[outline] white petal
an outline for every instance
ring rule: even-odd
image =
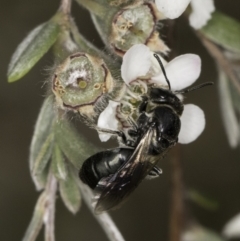
[[[226,238],[230,239],[232,238],[236,238],[240,237],[240,214],[239,214],[234,217],[224,226],[223,230],[223,234]]]
[[[192,104],[188,104],[184,106],[184,110],[182,116],[180,117],[181,123],[181,127],[180,132],[178,138],[179,143],[183,144],[187,144],[195,140],[201,134],[204,129],[205,125],[205,119],[204,112],[197,106]]]
[[[212,12],[215,11],[214,1],[212,0],[192,0],[191,2],[192,10],[193,10],[189,17],[190,24],[193,28],[198,29],[202,28],[203,26],[207,24],[207,23],[209,19],[210,21]]]
[[[118,121],[116,117],[116,109],[119,104],[120,103],[116,102],[110,100],[108,105],[105,109],[99,116],[97,124],[98,127],[113,130],[117,130],[118,128]],[[102,133],[99,132],[99,137],[102,142],[105,142],[110,139],[111,135],[112,134]]]
[[[159,11],[163,13],[167,18],[173,19],[177,18],[184,12],[191,0],[155,0],[156,5]]]
[[[134,45],[127,51],[123,57],[123,62],[121,68],[121,75],[126,84],[128,84],[132,81],[138,78],[138,77],[146,75],[149,70],[151,66],[151,52],[147,46],[142,44],[138,44]]]
[[[149,73],[153,76],[155,76],[159,75],[162,71],[158,61],[157,60],[154,56],[154,54],[155,53],[151,52],[151,71],[150,69],[151,73]],[[168,62],[162,57],[158,54],[158,56],[160,59],[164,67],[166,66]],[[167,84],[165,80],[164,85]]]
[[[195,82],[199,76],[201,71],[201,60],[199,56],[194,54],[184,54],[186,55],[181,55],[175,58],[167,64],[166,63],[165,69],[166,73],[171,85],[172,91],[179,90],[181,90],[189,86]],[[153,77],[151,82],[158,84],[165,84],[166,86],[166,81],[164,76],[162,72],[160,74],[154,77]]]

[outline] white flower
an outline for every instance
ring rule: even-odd
[[[148,47],[142,44],[137,44],[130,48],[123,57],[123,61],[121,69],[121,74],[123,79],[127,85],[131,85],[135,81],[148,79],[149,83],[154,83],[161,86],[166,87],[167,83],[159,65],[157,61],[153,56],[153,54]],[[177,57],[168,63],[163,60],[164,67],[168,78],[170,82],[172,92],[184,89],[185,88],[194,83],[200,74],[201,68],[201,60],[198,55],[190,54],[186,54]],[[199,107],[192,104],[184,105],[184,110],[182,116],[180,117],[181,123],[181,129],[179,135],[179,143],[186,144],[195,140],[202,132],[205,126],[205,119],[203,111]],[[111,101],[106,109],[100,114],[97,126],[108,129],[117,130],[116,120],[116,109],[119,104],[120,103]],[[104,134],[105,136],[104,141],[108,140],[112,136],[108,134]],[[114,120],[112,113],[115,113]]]
[[[158,84],[166,86],[167,83],[159,65],[157,61],[153,56],[153,54],[148,47],[142,44],[137,44],[130,48],[126,53],[123,58],[123,62],[121,68],[121,74],[124,81],[128,86],[131,82],[136,80],[141,77],[148,76],[150,77],[149,82]],[[194,54],[187,54],[176,57],[168,63],[160,57],[163,63],[165,69],[167,73],[167,76],[171,83],[171,87],[172,91],[181,90],[189,86],[195,82],[199,76],[201,69],[201,60],[199,56]]]
[[[207,24],[207,22],[211,19],[211,15],[215,10],[213,0],[192,0],[191,2],[192,10],[193,10],[189,17],[190,24],[193,28],[198,29],[200,29]]]
[[[108,105],[103,112],[99,116],[97,125],[98,127],[113,130],[117,130],[118,128],[118,121],[116,117],[116,109],[119,104],[120,103],[116,102],[110,100]],[[111,135],[104,133],[99,132],[99,137],[102,142],[106,142],[111,136]]]
[[[228,239],[235,238],[239,238],[240,236],[240,213],[235,216],[229,221],[228,222],[224,227],[223,230],[223,235]]]
[[[155,0],[156,5],[159,11],[163,13],[167,18],[174,19],[179,17],[185,10],[189,4],[190,3],[192,8],[192,12],[189,17],[190,23],[191,26],[196,29],[199,29],[203,27],[211,17],[211,15],[214,11],[215,9],[213,0]]]

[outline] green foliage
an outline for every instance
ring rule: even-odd
[[[80,168],[84,160],[88,157],[95,152],[99,151],[98,150],[95,146],[87,141],[84,137],[79,135],[79,134],[73,126],[67,121],[63,119],[62,120],[58,120],[55,125],[55,135],[56,141],[59,146],[64,154],[67,158],[74,166],[77,170],[78,169]]]
[[[215,11],[212,16],[211,20],[209,20],[208,24],[200,30],[205,36],[214,42],[218,44],[226,49],[240,54],[240,22],[218,11]]]
[[[45,187],[46,181],[46,168],[44,169],[51,155],[51,146],[52,146],[51,142],[53,137],[48,135],[50,134],[54,118],[53,103],[53,96],[48,96],[50,97],[46,98],[40,111],[34,131],[30,148],[30,156],[29,161],[31,173],[33,179],[37,189],[40,190]],[[38,168],[39,166],[43,172],[39,171]]]
[[[55,143],[53,150],[52,156],[51,169],[51,170],[56,178],[59,180],[66,180],[66,178],[68,174],[66,163],[65,159],[62,152],[57,144]]]
[[[53,45],[57,38],[60,30],[60,25],[52,21],[50,21],[40,25],[31,31],[27,36],[17,48],[11,59],[9,66],[8,73],[8,82],[12,82],[16,81],[22,77],[31,70],[31,69],[41,58],[49,49]]]
[[[216,210],[219,206],[218,202],[207,197],[201,193],[193,189],[188,191],[188,198],[195,203],[204,208],[210,210]]]
[[[50,133],[47,138],[46,140],[41,147],[41,148],[38,154],[35,162],[33,168],[32,173],[33,171],[33,175],[38,175],[42,173],[45,168],[47,164],[50,159],[52,152],[53,139],[53,135],[54,134]]]
[[[65,205],[68,209],[71,212],[75,214],[79,209],[81,205],[81,197],[80,190],[78,186],[76,178],[78,178],[76,174],[72,169],[71,166],[69,166],[68,175],[66,179],[67,180],[60,180],[59,183],[59,188],[61,196],[62,199]]]

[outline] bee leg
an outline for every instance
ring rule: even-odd
[[[96,127],[95,129],[100,132],[106,133],[119,136],[122,140],[123,144],[129,147],[135,147],[135,142],[127,139],[127,138],[124,132],[120,131],[116,131],[108,129],[107,129]]]
[[[138,129],[138,127],[136,123],[132,118],[132,117],[129,116],[127,119],[128,123],[136,130]]]
[[[135,142],[131,140],[128,140],[124,132],[119,131],[118,136],[120,136],[122,139],[123,144],[127,145],[126,146],[134,148],[135,146]]]
[[[149,179],[153,179],[159,177],[162,173],[162,171],[159,167],[155,166],[150,170],[150,171],[146,177],[146,179],[151,180]]]
[[[148,97],[144,96],[142,96],[142,101],[138,108],[139,113],[146,112],[147,106],[149,100]]]

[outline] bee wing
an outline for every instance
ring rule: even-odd
[[[149,127],[149,129],[139,143],[134,152],[127,162],[114,174],[106,178],[102,178],[95,189],[96,193],[94,198],[95,208],[95,213],[98,214],[104,211],[117,208],[126,198],[130,193],[134,191],[139,184],[145,177],[154,165],[152,162],[148,161],[149,156],[148,154],[150,143],[153,133],[153,129]]]

